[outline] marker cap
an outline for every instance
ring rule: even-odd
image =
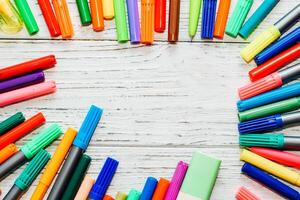
[[[158,182],[157,181],[154,177],[148,177],[145,184],[142,192],[140,198],[140,200],[151,200],[155,189],[157,185]]]
[[[239,188],[238,192],[237,192],[235,197],[236,197],[237,200],[262,200],[246,188],[242,186],[242,187]]]
[[[153,43],[154,37],[154,0],[142,0],[141,3],[141,42],[144,44],[148,44],[148,45]],[[132,40],[131,37],[130,39]]]
[[[0,165],[13,155],[18,151],[17,146],[15,144],[12,144],[8,145],[4,148],[1,150],[0,151]]]
[[[22,30],[23,26],[23,23],[21,18],[14,5],[11,1],[1,1],[0,4],[0,17],[4,20],[1,20],[0,25],[0,27],[1,31],[2,31],[9,34],[14,34]]]
[[[25,121],[25,118],[22,112],[17,112],[17,113],[11,116],[0,123],[0,135],[2,135],[8,131],[12,129],[20,124]]]
[[[117,192],[117,194],[115,200],[126,200],[127,198],[127,194],[126,194],[122,192]]]
[[[81,148],[81,149],[86,150],[88,145],[95,130],[101,118],[103,111],[102,109],[92,105],[86,116],[76,137],[73,143],[73,145],[74,145]]]
[[[155,20],[154,26],[155,32],[161,33],[165,31],[166,25],[166,0],[156,0],[154,4],[155,6],[155,12],[154,16]]]
[[[114,2],[111,0],[102,0],[103,10],[103,15],[104,19],[109,20],[113,19],[114,17]]]
[[[24,145],[21,149],[27,159],[30,159],[39,151],[50,144],[50,143],[61,135],[62,131],[59,125],[57,124],[53,124],[48,127],[49,128],[44,129],[41,133],[37,135],[30,141]]]
[[[267,147],[271,148],[282,149],[284,146],[284,135],[282,134],[248,134],[246,135],[240,135],[239,138],[239,142],[240,146],[249,147],[254,147],[252,146],[261,147]]]
[[[168,179],[160,178],[160,180],[158,182],[157,186],[153,195],[152,200],[162,200],[164,199],[170,184],[170,181],[166,180]]]
[[[108,195],[105,195],[103,199],[104,200],[114,200],[114,198]],[[125,195],[126,195],[126,194],[125,193]]]
[[[138,190],[134,189],[131,189],[126,200],[139,200],[141,194]]]
[[[76,2],[79,12],[82,25],[87,25],[91,24],[92,21],[91,16],[90,10],[89,8],[88,1],[86,0],[76,0]]]
[[[214,30],[214,37],[219,39],[223,39],[226,25],[228,18],[231,1],[232,0],[222,0],[224,1],[220,1],[217,13],[217,15]]]
[[[90,191],[93,186],[95,182],[95,180],[90,177],[86,175],[83,181],[82,182],[80,187],[74,199],[74,200],[78,200],[87,199]]]
[[[125,0],[113,0],[114,10],[115,16],[115,20],[117,35],[117,39],[119,43],[123,43],[127,42],[129,38],[128,33],[127,22],[126,11]]]
[[[217,5],[217,0],[204,0],[203,3],[202,21],[201,32],[201,38],[206,39],[213,39],[213,35],[215,22],[216,9]]]
[[[15,184],[17,186],[22,190],[25,190],[29,188],[29,187],[40,172],[44,167],[50,158],[50,154],[46,151],[42,149],[42,150],[39,151],[29,163],[27,166],[18,178],[16,179]]]
[[[96,31],[100,31],[104,30],[104,24],[103,9],[102,0],[90,0],[90,4],[92,17],[92,22],[93,30]]]

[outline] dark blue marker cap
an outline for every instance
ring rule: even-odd
[[[158,182],[155,178],[151,177],[148,177],[143,189],[142,194],[141,192],[140,200],[151,200],[154,192],[156,188]]]
[[[202,21],[201,32],[201,38],[206,39],[212,39],[213,37],[214,28],[216,11],[217,0],[204,0],[203,3]]]
[[[78,147],[84,150],[86,150],[88,145],[95,130],[101,118],[103,111],[102,109],[92,105],[78,133],[73,142],[73,145]]]
[[[105,162],[105,163],[98,176],[96,181],[89,194],[89,198],[93,200],[102,200],[110,184],[117,169],[119,163],[118,161],[108,157]]]
[[[300,199],[300,195],[297,191],[285,184],[269,175],[256,167],[248,163],[245,163],[242,168],[242,172],[266,186],[276,192],[280,195],[288,199],[294,200],[298,200]]]

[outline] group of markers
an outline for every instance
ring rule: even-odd
[[[239,123],[238,128],[240,134],[239,139],[240,146],[244,147],[239,158],[245,163],[242,168],[242,172],[263,185],[287,199],[296,200],[300,200],[300,193],[283,182],[275,178],[276,177],[293,185],[300,187],[300,173],[287,167],[300,168],[300,155],[282,151],[280,150],[300,150],[300,136],[289,136],[279,133],[267,133],[269,132],[300,123],[300,82],[294,82],[300,75],[300,64],[297,60],[300,56],[300,26],[296,27],[287,34],[281,37],[289,29],[299,22],[300,16],[300,4],[297,4],[290,12],[285,15],[277,22],[255,38],[241,53],[244,60],[248,63],[254,60],[257,66],[249,72],[251,82],[244,86],[239,88],[238,92],[240,99],[237,103]],[[237,193],[236,198],[240,200],[256,200],[261,199],[244,187],[243,186]],[[286,65],[296,60],[294,65],[286,67]]]
[[[14,143],[18,140],[44,124],[46,120],[42,113],[38,113],[25,121],[24,115],[19,112],[0,123],[0,181],[4,179],[17,169],[29,161],[29,163],[15,181],[12,187],[9,191],[3,198],[3,200],[18,200],[25,193],[41,171],[45,168],[36,188],[31,196],[30,200],[40,200],[44,199],[53,200],[84,200],[88,199],[97,200],[113,200],[114,198],[106,194],[108,188],[118,167],[119,162],[112,158],[108,157],[105,162],[96,180],[86,175],[92,158],[85,153],[94,132],[101,118],[103,111],[101,108],[92,105],[78,132],[72,128],[67,129],[55,151],[51,159],[49,153],[44,149],[62,134],[62,130],[58,124],[53,124],[36,135],[19,149]],[[170,182],[162,177],[159,181],[152,177],[148,177],[142,192],[133,189],[127,194],[118,191],[115,200],[208,200],[212,192],[218,173],[221,161],[212,157],[205,155],[200,152],[195,152],[189,165],[182,161],[179,162]],[[46,194],[49,189],[49,194],[46,199]]]

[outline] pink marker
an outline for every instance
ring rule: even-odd
[[[236,199],[239,200],[261,200],[261,199],[251,192],[246,188],[242,186],[242,188],[241,186],[236,194]]]
[[[8,105],[12,104],[26,100],[52,93],[56,91],[56,85],[54,81],[47,81],[49,82],[45,82],[38,84],[19,89],[1,94],[0,95],[0,107],[4,107]]]
[[[174,173],[168,189],[165,197],[164,200],[176,200],[177,197],[183,181],[186,174],[188,168],[188,164],[182,161],[181,160],[178,164],[176,169]]]

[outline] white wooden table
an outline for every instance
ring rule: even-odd
[[[117,43],[114,25],[114,21],[105,21],[105,31],[96,33],[90,27],[81,27],[75,0],[69,0],[69,7],[75,29],[75,37],[69,41],[51,39],[36,1],[28,0],[40,27],[40,32],[31,38],[25,30],[17,35],[1,35],[0,46],[1,67],[10,65],[54,53],[59,61],[55,68],[46,72],[47,80],[56,80],[59,90],[54,94],[17,104],[1,109],[0,116],[1,120],[21,110],[28,118],[38,112],[43,112],[46,116],[48,123],[60,123],[65,130],[69,127],[79,128],[90,105],[95,104],[104,108],[103,118],[93,137],[87,152],[93,159],[88,174],[96,179],[106,156],[112,156],[121,162],[108,193],[114,196],[117,191],[127,192],[132,188],[142,189],[145,179],[149,176],[170,178],[178,161],[183,160],[189,162],[193,152],[199,150],[223,160],[220,172],[211,199],[216,200],[232,199],[238,187],[244,185],[263,199],[281,199],[277,195],[241,174],[240,170],[243,163],[239,161],[239,153],[236,110],[235,104],[237,100],[236,89],[248,81],[247,72],[254,64],[246,65],[238,55],[246,43],[240,39],[231,39],[227,37],[221,41],[201,41],[199,31],[193,43],[188,36],[188,20],[189,0],[181,0],[180,42],[173,46],[166,42],[167,34],[155,34],[156,42],[151,46],[145,46]],[[269,25],[273,23],[300,1],[298,0],[282,0],[253,35],[256,35]],[[14,180],[24,167],[22,167],[0,183],[4,195],[12,185]],[[41,129],[38,129],[17,142],[18,147],[22,145]],[[37,182],[36,180],[22,199],[29,199]],[[291,135],[299,133],[297,128],[290,128],[283,131]],[[53,153],[59,140],[46,149]],[[250,13],[256,9],[262,0],[256,0]],[[237,1],[232,0],[231,13]]]

